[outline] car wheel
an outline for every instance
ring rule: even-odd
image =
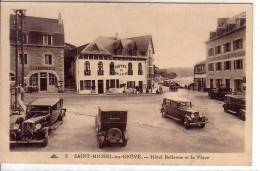
[[[103,148],[104,146],[104,142],[103,141],[99,141],[98,144],[99,148]]]
[[[162,117],[165,118],[166,118],[166,111],[164,110],[162,110]]]
[[[206,127],[205,126],[205,123],[204,123],[199,126],[202,128]]]
[[[60,114],[58,119],[59,121],[63,121],[63,117],[62,114]]]
[[[184,120],[184,126],[187,130],[188,129],[190,128],[190,124],[188,119],[186,117]]]
[[[240,116],[241,120],[245,121],[246,120],[245,115],[246,114],[240,114]]]
[[[46,147],[48,145],[48,141],[49,137],[48,134],[48,130],[46,130],[44,136],[44,140],[42,145],[44,146],[42,147]]]
[[[126,146],[128,141],[127,140],[123,140],[122,146]]]

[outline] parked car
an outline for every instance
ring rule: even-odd
[[[198,126],[202,128],[204,128],[206,124],[208,121],[207,117],[205,116],[201,113],[192,109],[192,103],[189,101],[185,99],[165,98],[164,97],[163,102],[161,108],[162,117],[166,118],[167,117],[173,119],[182,123],[186,129],[190,128],[192,126]]]
[[[100,109],[99,107],[98,113],[96,116],[95,121],[96,131],[98,139],[98,144],[99,148],[101,148],[107,145],[114,144],[120,144],[124,146],[126,146],[128,140],[126,132],[127,122],[127,111],[121,110],[114,110],[106,109],[108,110]]]
[[[48,134],[50,129],[54,126],[57,121],[62,121],[66,111],[63,107],[63,98],[39,98],[32,102],[27,105],[25,115],[21,115],[19,116],[15,115],[11,116],[10,138],[10,144],[29,143],[39,143],[43,145],[43,146],[47,146],[49,137]]]
[[[178,91],[178,86],[176,85],[171,85],[169,88],[170,91]]]
[[[224,100],[225,99],[225,95],[233,93],[231,92],[233,91],[229,88],[221,87],[219,88],[213,88],[209,89],[208,94],[208,96],[212,99]]]
[[[245,105],[245,96],[243,95],[226,95],[225,98],[223,106],[225,112],[233,114],[238,116],[240,119],[245,120],[246,120]]]

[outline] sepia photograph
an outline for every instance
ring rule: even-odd
[[[5,83],[3,94],[5,115],[1,114],[1,122],[5,129],[1,130],[1,152],[7,156],[0,156],[1,161],[41,163],[45,161],[52,163],[60,160],[64,163],[91,163],[144,164],[169,164],[174,165],[180,163],[191,165],[200,164],[251,165],[252,91],[252,4],[209,4],[153,3],[81,3],[63,2],[59,3],[41,2],[3,2],[2,6],[1,27],[1,49],[5,49],[1,53],[1,76]]]

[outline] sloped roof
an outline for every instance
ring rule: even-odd
[[[25,16],[24,21],[24,31],[34,31],[46,33],[57,33],[64,34],[64,29],[63,24],[59,24],[57,19],[43,18],[39,17]],[[10,15],[10,28],[13,29],[15,28],[14,21],[15,23],[15,15]]]
[[[150,35],[146,35],[144,36],[135,37],[129,38],[129,39],[133,40],[136,44],[137,45],[137,49],[142,51],[146,51],[148,48],[150,41],[151,43],[153,52],[154,54],[154,49],[153,45],[152,36]]]
[[[96,42],[93,42],[91,43],[84,47],[86,48],[82,49],[80,53],[83,54],[103,54],[110,55],[110,52],[108,51],[103,47]]]

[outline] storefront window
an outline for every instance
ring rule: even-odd
[[[57,83],[57,79],[55,75],[51,73],[49,73],[49,85],[56,85]]]
[[[34,73],[36,74],[33,74],[30,78],[29,82],[30,86],[38,86],[38,73]]]

